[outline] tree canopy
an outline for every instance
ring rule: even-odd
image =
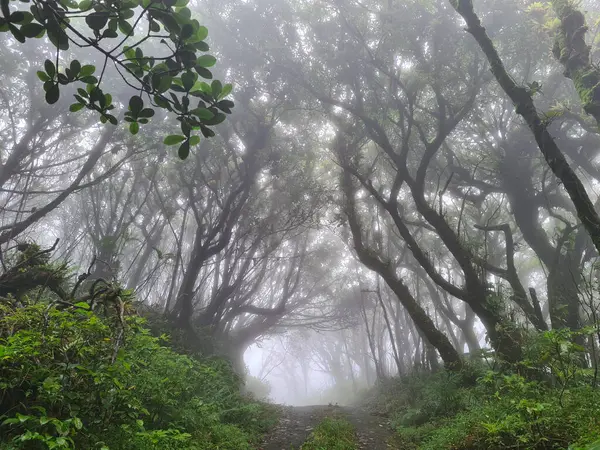
[[[69,107],[72,113],[86,108],[97,113],[102,123],[119,124],[111,91],[105,92],[107,83],[111,87],[107,70],[116,71],[121,82],[136,92],[127,101],[123,98],[114,99],[128,107],[122,119],[129,124],[129,131],[134,135],[155,115],[155,108],[162,108],[170,113],[180,122],[181,134],[168,135],[164,140],[165,145],[179,145],[178,155],[182,159],[186,159],[192,146],[199,145],[200,136],[191,132],[199,130],[206,139],[215,135],[211,127],[223,122],[234,106],[232,101],[226,99],[233,87],[214,79],[210,84],[202,80],[211,80],[213,75],[209,68],[215,65],[217,59],[208,53],[209,45],[205,42],[209,30],[200,24],[187,6],[190,0],[72,1],[32,1],[29,9],[10,8],[23,2],[1,0],[0,31],[8,32],[21,44],[30,39],[41,39],[47,36],[54,49],[37,72],[37,77],[42,81],[47,104],[56,104],[65,85],[79,86],[73,95],[76,101]],[[69,52],[73,47],[84,49],[85,53]]]
[[[600,438],[597,415],[599,352],[600,151],[599,112],[600,9],[594,1],[466,0],[209,0],[198,5],[184,1],[2,1],[0,61],[0,295],[0,349],[16,336],[7,324],[56,310],[54,327],[85,312],[111,328],[110,348],[95,349],[104,365],[123,362],[119,349],[136,358],[127,338],[138,315],[148,322],[135,328],[134,343],[142,334],[169,335],[171,349],[209,366],[215,356],[232,361],[232,372],[218,370],[220,377],[244,373],[255,391],[270,392],[275,400],[300,404],[346,401],[371,388],[372,401],[388,402],[408,448],[582,448]],[[88,324],[77,332],[87,343]]]

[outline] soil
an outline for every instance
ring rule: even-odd
[[[363,450],[388,450],[399,449],[393,443],[394,434],[389,425],[389,419],[379,415],[375,415],[367,410],[359,407],[343,407],[331,405],[316,405],[299,407],[280,406],[280,418],[278,423],[265,438],[263,443],[258,450],[298,450],[318,423],[326,416],[333,415],[343,417],[355,426],[357,435],[358,449]]]

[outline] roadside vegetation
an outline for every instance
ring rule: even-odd
[[[500,368],[497,361],[489,355],[484,359],[474,359],[461,372],[416,373],[381,382],[365,399],[368,407],[377,412],[388,415],[397,434],[397,448],[426,450],[443,449],[467,450],[484,449],[555,449],[588,450],[600,448],[600,391],[598,387],[598,372],[596,368],[582,368],[583,348],[573,342],[581,339],[582,334],[563,331],[552,331],[530,336],[525,347],[526,357],[521,364]]]
[[[242,380],[233,370],[230,363],[221,358],[190,356],[173,351],[169,335],[152,336],[146,320],[133,311],[131,292],[123,290],[116,292],[107,286],[96,291],[91,300],[67,302],[44,286],[38,285],[24,291],[9,293],[0,304],[0,448],[4,450],[31,449],[173,450],[177,449],[240,450],[253,448],[273,419],[270,408],[250,397],[241,395]],[[54,283],[54,290],[75,291],[62,276],[67,272],[65,267],[48,263],[43,265],[21,265],[21,272],[8,270],[0,279],[5,287],[9,282],[8,274],[26,274],[30,279],[45,273],[46,281]]]
[[[301,450],[355,450],[357,447],[356,433],[353,425],[344,418],[333,415],[326,417],[317,425],[301,448]]]

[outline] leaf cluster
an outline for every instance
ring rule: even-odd
[[[17,4],[17,0],[0,0],[0,31],[9,32],[19,42],[47,37],[56,49],[55,60],[46,59],[42,69],[37,74],[42,82],[47,103],[54,104],[60,99],[63,86],[76,84],[75,102],[70,107],[71,113],[86,109],[97,112],[102,123],[118,124],[113,95],[102,88],[108,63],[112,64],[126,85],[138,92],[129,99],[124,119],[129,125],[129,131],[134,135],[154,116],[156,108],[163,109],[175,116],[180,124],[181,134],[169,136],[164,140],[167,145],[179,144],[179,157],[185,159],[189,154],[190,148],[200,142],[200,135],[191,133],[198,130],[206,139],[215,136],[212,127],[224,121],[235,104],[227,98],[233,87],[214,79],[210,84],[204,81],[214,78],[210,68],[216,64],[216,58],[208,53],[209,45],[205,42],[209,31],[192,17],[192,12],[187,6],[189,0],[128,0],[124,1],[102,0],[41,0],[19,1],[17,9],[10,6]],[[72,46],[94,49],[102,61],[100,70],[93,64],[86,64],[64,55]],[[157,47],[148,47],[155,42],[160,44],[161,51],[155,51]],[[31,4],[28,9],[22,8],[24,3]],[[154,48],[149,54],[147,48]]]

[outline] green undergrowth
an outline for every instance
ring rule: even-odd
[[[95,314],[84,307],[63,309],[42,302],[23,307],[0,303],[0,449],[76,449],[168,450],[183,449],[240,450],[253,448],[261,435],[273,422],[273,413],[269,407],[240,393],[241,381],[224,359],[192,357],[176,353],[170,346],[168,336],[155,337],[149,331],[144,320],[136,315],[127,316],[124,336],[120,338],[113,321]]]
[[[334,416],[330,416],[324,418],[315,428],[301,448],[301,450],[353,450],[357,449],[356,433],[353,425],[344,418]]]
[[[573,342],[574,333],[566,331],[551,331],[531,338],[528,342],[527,359],[517,367],[501,370],[495,369],[495,365],[471,364],[461,373],[413,374],[381,383],[366,400],[368,406],[389,414],[397,434],[398,448],[427,450],[543,449],[600,450],[600,391],[597,371],[593,368],[581,368],[582,348]]]

